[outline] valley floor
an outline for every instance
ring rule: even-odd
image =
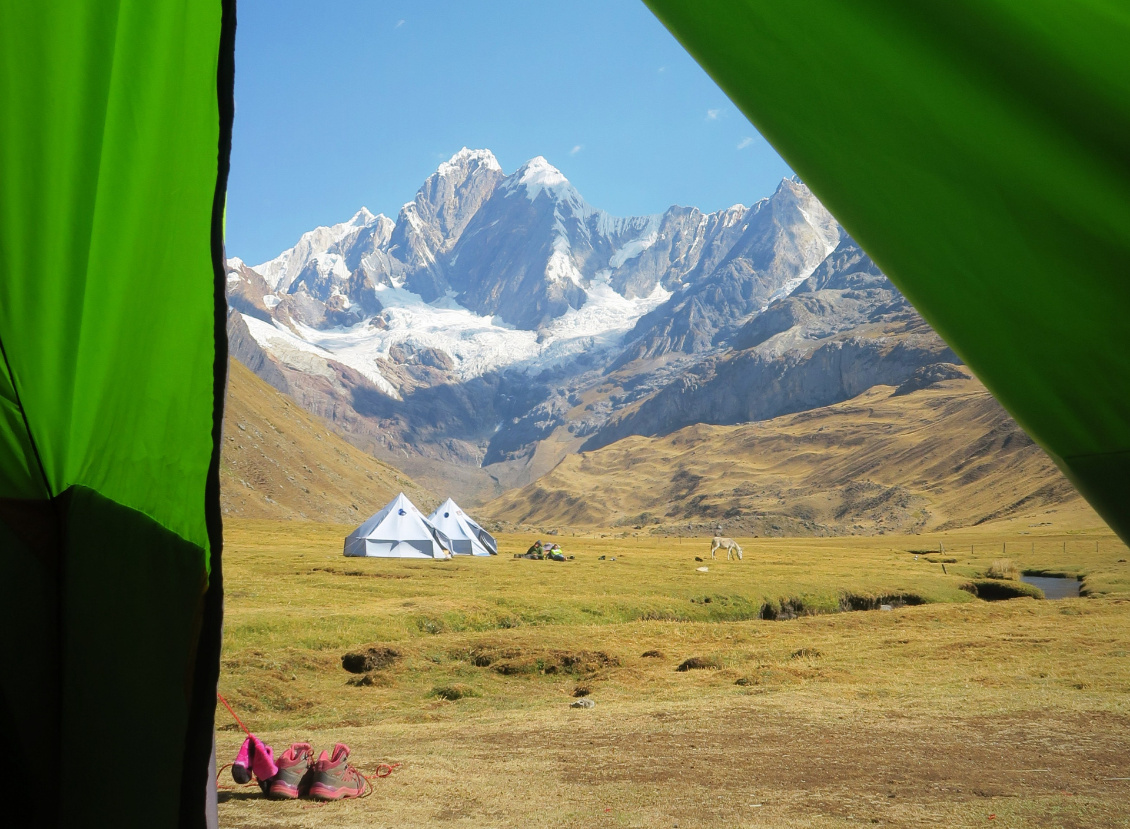
[[[1130,826],[1125,806],[1130,790],[1130,551],[1105,529],[1076,531],[1037,521],[946,535],[839,539],[745,539],[742,562],[710,561],[706,539],[558,537],[575,561],[560,563],[512,559],[533,537],[504,536],[498,558],[447,562],[344,559],[339,546],[348,526],[236,521],[228,525],[224,575],[228,592],[221,690],[252,729],[280,752],[290,741],[309,740],[320,749],[344,740],[359,768],[371,773],[380,761],[402,764],[364,800],[325,805],[267,802],[253,787],[220,790],[221,825],[236,827],[508,827],[1001,826]],[[960,585],[979,578],[1005,547],[1019,568],[1083,575],[1087,598],[1051,602],[1026,598],[990,603],[977,600]],[[358,677],[341,669],[344,652],[383,647],[389,664]],[[243,735],[221,708],[217,763],[232,760]],[[848,599],[927,602],[883,611],[835,613]],[[767,605],[814,614],[783,621],[758,619]],[[676,667],[693,656],[709,667],[679,672]],[[571,710],[577,694],[586,693],[595,708]]]

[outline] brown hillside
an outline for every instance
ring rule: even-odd
[[[594,452],[569,456],[537,482],[493,500],[482,509],[484,515],[507,522],[537,526],[662,526],[672,531],[701,531],[719,524],[731,535],[760,535],[904,532],[967,526],[1082,501],[1068,481],[976,379],[951,380],[917,392],[895,396],[891,387],[880,386],[841,404],[759,422],[728,426],[694,425],[661,438],[629,437]]]
[[[221,496],[224,515],[242,518],[295,519],[358,524],[402,491],[425,512],[432,510],[440,500],[392,467],[374,459],[337,436],[320,419],[304,411],[288,397],[271,387],[234,359],[229,364],[229,383],[225,410],[221,478]]]

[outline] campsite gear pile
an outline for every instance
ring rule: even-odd
[[[564,561],[575,558],[572,556],[565,557],[560,545],[554,543],[544,543],[539,539],[523,554],[515,554],[515,558],[527,558],[537,560],[543,560]]]
[[[347,761],[351,750],[343,743],[336,743],[332,752],[324,749],[315,761],[314,747],[308,742],[295,742],[276,759],[272,748],[249,731],[223,696],[217,693],[217,697],[224,705],[247,736],[230,768],[233,780],[240,785],[256,784],[267,797],[280,800],[308,798],[319,801],[333,801],[366,796],[372,792],[371,779],[388,777],[400,764],[380,764],[375,775],[366,776]]]
[[[497,543],[494,538],[464,512],[450,498],[427,518],[402,492],[387,505],[367,520],[345,539],[344,555],[354,557],[380,557],[449,559],[454,555],[488,556],[497,554]]]

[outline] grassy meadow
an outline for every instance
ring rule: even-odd
[[[513,559],[535,536],[503,536],[498,557],[445,562],[343,558],[340,544],[351,526],[229,520],[225,552],[226,622],[220,690],[249,726],[279,751],[300,739],[324,748],[344,740],[364,772],[385,761],[402,765],[364,800],[325,805],[270,802],[221,778],[221,826],[454,827],[970,826],[1129,826],[1130,764],[1130,553],[1109,531],[982,527],[968,532],[904,537],[743,539],[744,561],[709,560],[709,540],[591,534],[554,537],[575,560],[563,563]],[[1082,575],[1085,598],[1052,602],[1030,597],[987,603],[967,591],[993,569]],[[217,761],[231,761],[243,735],[220,708]],[[380,667],[356,676],[342,669],[342,655],[372,648]],[[580,697],[596,703],[590,710],[569,708]],[[842,611],[884,604],[893,610]],[[692,658],[701,668],[676,670]]]

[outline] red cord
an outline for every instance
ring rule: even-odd
[[[252,737],[253,735],[236,714],[230,705],[222,695],[218,691],[216,696],[223,704],[231,714],[240,727],[248,737]]]
[[[216,785],[218,790],[229,790],[237,788],[237,786],[221,785],[219,781],[222,775],[223,771],[234,765],[234,763],[227,763],[218,770],[216,778]],[[254,777],[246,783],[240,785],[244,787],[260,785],[258,779]]]
[[[393,764],[382,763],[378,764],[376,772],[372,775],[362,775],[368,780],[380,778],[384,778],[390,776],[393,771],[402,765],[399,763]]]

